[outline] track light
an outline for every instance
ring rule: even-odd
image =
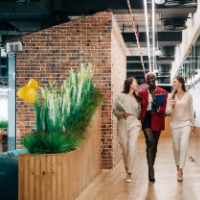
[[[155,0],[155,3],[158,4],[164,4],[165,2],[165,0]]]
[[[23,47],[21,46],[23,46],[21,41],[17,41],[13,42],[7,42],[6,45],[6,51],[9,52],[22,51]]]

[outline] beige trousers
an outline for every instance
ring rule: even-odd
[[[171,129],[171,133],[173,145],[174,156],[176,165],[177,165],[181,168],[183,168],[185,164],[188,151],[189,144],[189,140],[191,131],[191,127],[188,125],[183,127],[177,128],[175,128]]]
[[[139,125],[137,126],[132,127],[130,130],[127,130],[127,126],[123,126],[126,124],[122,123],[121,122],[121,126],[119,123],[118,130],[118,134],[119,142],[122,148],[122,155],[124,163],[126,170],[128,173],[132,173],[137,149],[137,142],[139,134],[140,127]]]

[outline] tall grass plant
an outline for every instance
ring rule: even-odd
[[[92,117],[94,114],[96,109],[102,101],[102,95],[95,89],[92,81],[94,69],[92,65],[87,63],[82,63],[79,70],[75,71],[71,69],[69,76],[63,83],[60,89],[57,89],[53,83],[49,82],[49,86],[44,88],[42,96],[44,98],[40,98],[38,92],[36,98],[35,105],[36,127],[36,132],[28,134],[23,138],[22,143],[31,153],[59,153],[73,150],[77,148],[85,137],[86,131],[91,122]]]

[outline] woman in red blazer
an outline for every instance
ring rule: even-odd
[[[149,169],[149,181],[154,182],[155,182],[154,173],[154,164],[156,156],[157,151],[157,147],[161,131],[165,129],[165,111],[166,107],[167,91],[157,86],[156,87],[155,80],[156,82],[156,77],[155,73],[151,72],[150,72],[146,74],[146,80],[149,87],[148,89],[145,89],[139,92],[139,94],[138,94],[141,99],[141,114],[140,116],[142,125],[142,129],[144,133],[146,140],[146,148],[147,158]],[[160,93],[164,93],[164,101],[162,105],[157,105],[154,100],[156,94],[162,94]]]

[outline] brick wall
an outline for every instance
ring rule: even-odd
[[[111,52],[112,56],[111,59],[112,65],[111,69],[112,83],[112,104],[114,103],[115,99],[123,89],[124,80],[126,79],[126,48],[125,44],[114,16],[113,17],[112,24],[113,26],[111,36],[111,48],[112,46]],[[119,145],[117,135],[117,119],[113,114],[112,117],[112,125],[113,129],[112,134],[113,162],[113,167],[120,161],[121,157],[121,148]]]
[[[17,55],[16,76],[17,89],[26,84],[30,78],[34,78],[39,81],[39,85],[43,86],[50,81],[55,81],[59,87],[68,75],[71,68],[76,69],[82,61],[90,62],[95,65],[95,69],[94,80],[96,88],[99,88],[104,97],[102,108],[102,148],[103,168],[112,168],[113,164],[113,157],[112,153],[113,149],[112,140],[112,132],[113,134],[111,115],[112,106],[111,69],[111,40],[112,22],[113,16],[111,12],[101,12],[91,16],[79,18],[68,23],[61,24],[39,32],[34,33],[24,37],[23,40],[24,44],[23,51]],[[19,141],[23,135],[34,130],[35,128],[34,108],[32,104],[24,102],[17,98],[16,106],[17,108],[17,144],[19,148]],[[111,138],[107,140],[108,136]]]

